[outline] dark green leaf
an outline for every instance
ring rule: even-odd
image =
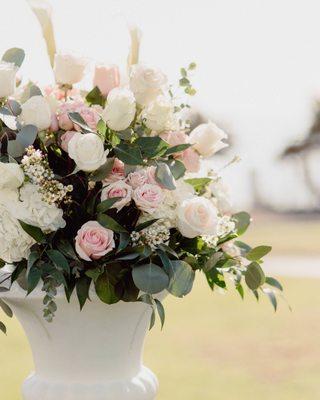
[[[77,281],[76,286],[76,290],[78,299],[79,301],[81,311],[89,297],[89,292],[91,281],[91,279],[90,278],[86,276],[83,276]]]
[[[102,181],[109,175],[112,170],[114,163],[114,159],[112,158],[108,158],[106,162],[95,171],[94,172],[90,174],[90,180],[95,182]]]
[[[10,307],[1,299],[0,300],[0,306],[4,313],[10,318],[12,318],[13,317],[13,313]]]
[[[155,222],[159,220],[157,219],[151,219],[153,220],[149,220],[136,226],[134,230],[137,232],[139,232],[155,223]]]
[[[182,297],[186,295],[191,291],[195,277],[195,272],[189,264],[184,261],[178,260],[171,260],[171,262],[173,273],[170,277],[170,283],[168,289],[170,293],[177,297]]]
[[[153,136],[155,137],[141,137],[137,139],[136,144],[140,147],[142,156],[146,158],[152,158],[161,156],[165,153],[169,146],[169,144],[163,140],[158,136]]]
[[[97,86],[89,92],[86,97],[86,101],[90,104],[88,105],[99,105],[103,107],[105,106],[105,98],[102,94],[99,88]]]
[[[266,279],[265,283],[267,283],[267,284],[280,290],[281,291],[283,291],[283,287],[280,282],[276,279],[271,277],[266,277]]]
[[[7,332],[7,330],[5,325],[0,320],[0,329],[5,335]]]
[[[133,267],[132,274],[133,280],[136,286],[142,291],[146,293],[153,294],[158,293],[162,291],[168,287],[169,282],[169,278],[165,271],[157,265],[152,263],[139,266]]]
[[[174,190],[176,189],[175,180],[171,171],[168,165],[162,162],[157,164],[155,176],[157,181],[164,187],[169,190]]]
[[[125,233],[127,232],[126,229],[119,224],[114,219],[107,215],[103,214],[99,214],[98,217],[98,222],[103,226],[106,228],[110,229],[115,232],[119,233],[123,232]]]
[[[27,269],[29,272],[30,270],[37,260],[38,260],[39,256],[38,252],[36,251],[32,251],[34,252],[31,252],[28,258],[28,262]]]
[[[101,301],[107,304],[113,304],[119,301],[119,297],[117,295],[115,291],[115,289],[111,282],[107,273],[108,272],[104,272],[103,274],[99,276],[95,284],[95,286],[96,292]]]
[[[246,255],[246,258],[251,261],[255,261],[259,260],[267,254],[272,250],[272,247],[270,246],[258,246],[249,251]]]
[[[185,144],[181,144],[168,148],[164,155],[167,156],[177,153],[182,152],[192,146],[192,144],[187,143]]]
[[[250,224],[251,220],[251,219],[250,215],[246,212],[240,212],[238,213],[233,215],[233,219],[235,220],[236,226],[236,231],[239,236],[245,233]]]
[[[236,287],[236,289],[240,295],[243,300],[244,297],[244,290],[242,285],[241,284],[237,284]]]
[[[113,205],[121,199],[122,198],[118,197],[116,198],[110,198],[106,200],[105,200],[98,204],[97,208],[97,212],[99,213],[103,213],[110,209]]]
[[[99,276],[103,273],[100,269],[101,268],[96,268],[94,269],[90,269],[85,272],[86,276],[90,277],[95,282],[96,282]]]
[[[69,241],[65,239],[61,239],[63,240],[58,241],[56,245],[58,250],[67,257],[73,259],[73,260],[77,260],[78,258],[73,247]]]
[[[41,276],[41,270],[36,267],[32,267],[29,272],[27,278],[28,290],[28,294],[30,294],[37,286],[40,280]]]
[[[69,112],[68,115],[70,119],[73,123],[77,125],[81,128],[86,132],[93,132],[92,130],[87,124],[81,115],[77,112]]]
[[[247,268],[246,272],[245,273],[245,280],[247,285],[251,290],[255,290],[265,283],[265,275],[260,265],[256,262],[252,262]]]
[[[118,247],[117,252],[120,252],[125,249],[128,245],[130,241],[130,235],[127,233],[121,232],[119,238],[119,243]]]
[[[19,222],[23,230],[39,243],[43,243],[45,240],[45,236],[43,232],[42,232],[40,228],[27,224],[24,222],[20,220],[19,221]]]
[[[12,48],[8,50],[7,50],[2,57],[2,60],[6,62],[15,64],[18,68],[21,67],[22,64],[25,58],[25,53],[23,49],[17,48]]]
[[[62,269],[69,274],[70,272],[70,267],[68,262],[64,255],[57,250],[47,250],[46,252],[48,256],[57,268],[61,268]]]
[[[123,143],[119,145],[114,149],[117,158],[124,162],[125,164],[134,165],[139,165],[143,164],[143,160],[139,145],[129,144]]]
[[[157,308],[158,313],[161,323],[161,329],[163,328],[165,321],[165,311],[163,306],[161,302],[157,299],[155,299],[155,303]]]

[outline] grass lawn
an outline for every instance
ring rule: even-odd
[[[145,363],[156,372],[160,380],[160,392],[157,400],[215,400],[271,400],[312,400],[320,398],[320,316],[319,312],[320,300],[319,281],[306,279],[282,279],[286,289],[286,296],[294,312],[289,311],[285,303],[281,302],[279,311],[275,314],[267,301],[262,301],[259,306],[250,296],[243,303],[235,292],[224,295],[210,292],[204,281],[199,279],[192,294],[182,300],[170,298],[166,301],[167,319],[163,332],[157,326],[148,337],[145,352]],[[8,337],[0,336],[0,400],[19,400],[19,385],[32,367],[31,355],[26,340],[18,323],[14,320],[8,322]]]

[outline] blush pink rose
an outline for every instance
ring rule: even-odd
[[[112,230],[105,228],[96,221],[89,221],[84,224],[78,232],[75,241],[75,247],[78,254],[81,258],[87,261],[97,260],[113,250],[115,246],[114,238],[114,234]]]
[[[57,111],[57,117],[60,128],[67,131],[75,130],[80,131],[81,129],[78,125],[74,124],[69,118],[68,113],[72,112],[76,112],[80,114],[86,123],[92,130],[96,130],[97,124],[100,118],[98,113],[95,108],[86,106],[82,101],[75,101],[71,102],[68,102],[61,104]]]
[[[174,158],[176,158],[182,161],[186,168],[188,172],[190,172],[194,173],[199,172],[201,166],[200,161],[200,156],[194,149],[190,147]]]
[[[127,176],[126,181],[133,189],[135,189],[147,183],[149,183],[148,180],[148,178],[146,170],[140,169],[142,170],[135,171],[131,173]]]
[[[60,101],[65,99],[66,94],[64,90],[63,90],[58,86],[47,86],[44,88],[44,92],[46,96],[53,96],[58,100]],[[73,97],[80,96],[80,92],[79,89],[75,88],[73,88],[67,91],[67,97]]]
[[[169,131],[171,132],[164,133],[160,135],[163,140],[165,141],[172,147],[182,144],[186,144],[189,142],[187,134],[182,131]]]
[[[61,136],[60,141],[61,142],[60,147],[66,152],[68,152],[68,145],[73,136],[78,132],[75,131],[67,131]]]
[[[115,158],[114,162],[113,167],[110,174],[104,179],[103,183],[105,184],[109,184],[115,182],[116,182],[125,178],[125,167],[123,162],[117,158]]]
[[[118,197],[122,199],[118,201],[110,208],[115,208],[119,211],[125,206],[129,204],[131,202],[132,196],[132,187],[122,180],[112,183],[103,189],[101,193],[101,201],[107,200],[108,199]]]
[[[98,87],[103,95],[107,96],[112,89],[119,87],[120,83],[120,74],[118,66],[114,65],[108,65],[100,64],[95,66],[95,70],[93,84]]]
[[[158,185],[146,184],[139,187],[133,192],[133,198],[137,207],[141,210],[150,214],[157,210],[159,206],[163,203],[164,199],[164,195],[162,189]]]

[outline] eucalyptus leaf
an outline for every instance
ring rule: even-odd
[[[20,124],[17,118],[8,108],[4,107],[0,107],[0,119],[8,128],[12,130],[16,130],[19,128]]]
[[[257,289],[265,283],[265,275],[260,265],[256,262],[252,262],[247,268],[247,269],[245,273],[245,280],[247,285],[251,290],[255,290]]]
[[[164,187],[169,190],[174,190],[176,189],[175,180],[171,171],[168,165],[162,162],[157,164],[155,176],[157,181]]]
[[[171,260],[171,262],[173,273],[170,277],[170,282],[168,290],[171,294],[177,297],[182,297],[186,295],[191,291],[195,277],[195,272],[189,264],[184,261],[178,260]]]
[[[133,267],[132,274],[133,280],[138,289],[146,293],[151,294],[155,294],[160,292],[167,288],[169,283],[169,278],[165,271],[157,265],[150,262],[150,263],[139,266]]]
[[[92,130],[87,124],[81,115],[77,112],[69,112],[68,115],[70,119],[73,123],[77,125],[83,130],[86,132],[93,132]]]
[[[170,160],[168,161],[167,162],[167,166],[168,165],[174,178],[177,180],[181,178],[185,175],[186,169],[185,165],[179,160]]]
[[[277,311],[277,299],[275,294],[273,290],[269,288],[264,288],[262,289],[265,294],[266,294],[272,305],[274,309],[274,311]]]
[[[96,292],[101,301],[107,304],[113,304],[118,302],[119,298],[116,294],[115,289],[111,282],[107,273],[108,272],[104,272],[103,274],[99,276],[95,284],[95,286]]]
[[[38,130],[34,125],[25,125],[18,133],[16,139],[21,145],[24,149],[28,147],[33,144],[36,138],[37,138]]]
[[[235,220],[236,226],[236,231],[239,236],[245,233],[250,224],[251,220],[251,219],[250,215],[246,212],[240,212],[235,214],[231,217]]]
[[[9,155],[15,158],[21,157],[24,154],[25,150],[25,149],[18,140],[11,140],[8,142],[8,146],[7,150]]]
[[[2,60],[6,62],[15,64],[17,68],[21,67],[22,64],[25,58],[25,53],[23,49],[17,48],[11,48],[6,51],[2,57]]]
[[[272,250],[272,247],[270,246],[259,246],[252,249],[246,254],[246,258],[251,261],[258,261]]]
[[[269,285],[278,289],[278,290],[283,291],[283,287],[280,282],[276,279],[271,277],[266,277],[266,279],[265,283]]]
[[[158,313],[161,323],[161,329],[163,328],[165,321],[165,311],[163,306],[161,302],[157,299],[155,299],[155,303],[157,308]]]

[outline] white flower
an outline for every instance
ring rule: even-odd
[[[233,210],[229,187],[220,179],[216,181],[211,183],[209,187],[209,188],[215,199],[217,207],[222,214],[231,214]]]
[[[24,174],[21,168],[18,164],[14,163],[6,163],[0,162],[0,190],[7,188],[8,189],[16,189],[20,186],[21,186],[24,180]]]
[[[125,88],[116,88],[111,90],[107,98],[107,105],[102,115],[106,122],[108,127],[116,131],[120,131],[124,130],[128,128],[132,122],[135,116],[136,110],[136,106],[135,99],[133,93],[129,90]]]
[[[147,213],[152,214],[159,208],[162,203],[164,199],[164,195],[163,191],[159,186],[150,184],[146,184],[141,186],[134,190],[133,194],[133,198],[135,202],[137,207],[141,210]]]
[[[126,183],[122,180],[112,183],[103,189],[101,195],[101,201],[107,200],[108,199],[118,197],[122,199],[118,201],[110,208],[115,208],[119,211],[125,206],[129,204],[131,202],[132,194],[132,187]]]
[[[16,79],[17,67],[12,63],[8,63],[3,61],[1,62],[0,63],[0,98],[2,98],[10,96],[14,93],[16,85]]]
[[[57,83],[61,84],[65,84],[72,85],[81,81],[84,75],[85,69],[87,65],[88,61],[84,57],[79,57],[73,54],[64,53],[60,53],[55,55],[54,69],[55,79]]]
[[[49,128],[51,124],[51,110],[49,105],[45,98],[41,95],[37,95],[30,98],[21,106],[22,110],[20,117],[21,121],[26,125],[30,124],[36,126],[40,132],[41,131]]]
[[[66,223],[63,217],[63,210],[59,208],[54,204],[49,204],[43,201],[41,195],[38,190],[38,186],[27,182],[20,190],[20,200],[17,205],[12,204],[12,212],[15,212],[17,218],[30,225],[38,227],[44,232],[53,232],[65,227]]]
[[[137,101],[141,105],[146,105],[150,102],[154,100],[158,95],[162,94],[167,82],[167,78],[159,69],[151,68],[141,64],[137,64],[132,66],[130,76],[130,88],[134,94]]]
[[[190,142],[194,144],[193,148],[197,150],[202,156],[207,157],[211,156],[220,150],[228,146],[228,145],[221,140],[227,138],[227,134],[215,124],[211,122],[205,124],[201,124],[190,133]]]
[[[217,210],[212,203],[208,199],[201,197],[195,196],[192,198],[184,200],[178,208],[178,228],[182,235],[188,238],[193,238],[200,235],[216,235],[217,231],[218,217]]]
[[[173,125],[174,117],[174,107],[171,101],[163,96],[158,96],[154,101],[150,103],[148,107],[143,111],[143,117],[146,121],[146,126],[150,129],[155,131],[160,132],[171,129]]]
[[[10,208],[12,205],[17,203],[18,199],[18,195],[17,191],[5,189],[0,190],[0,216],[1,214],[0,223],[0,259],[8,263],[17,262],[29,257],[31,246],[35,243],[34,239],[25,232],[22,228],[16,217],[16,211],[15,207]]]
[[[186,182],[182,179],[180,179],[176,181],[176,189],[172,191],[171,191],[173,198],[177,205],[181,204],[183,201],[189,198],[193,198],[195,194],[195,190],[194,190],[193,186]]]
[[[89,133],[85,134],[76,133],[71,139],[68,144],[68,149],[69,157],[73,159],[79,169],[85,171],[89,172],[97,170],[99,167],[105,163],[107,158],[108,150],[105,151],[103,143],[99,136],[93,133]]]
[[[230,216],[226,215],[225,215],[219,219],[217,229],[217,234],[219,237],[223,237],[226,236],[231,233],[235,230],[235,223],[231,218]]]

